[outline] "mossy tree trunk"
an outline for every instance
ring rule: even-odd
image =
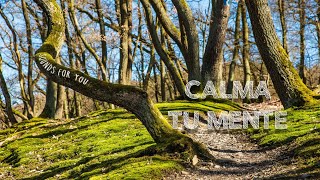
[[[271,15],[270,9],[267,0],[246,0],[246,4],[249,12],[250,17],[254,35],[259,51],[264,62],[267,68],[272,80],[277,93],[284,107],[287,108],[294,106],[302,106],[312,102],[314,100],[311,92],[302,81],[290,60],[288,55],[286,52],[277,36]]]
[[[70,88],[87,96],[102,101],[114,104],[124,108],[136,115],[136,116],[144,125],[156,143],[164,144],[172,150],[177,151],[181,150],[190,152],[192,155],[196,154],[201,157],[212,158],[212,157],[203,146],[195,142],[190,138],[173,129],[160,112],[154,105],[146,92],[133,86],[114,84],[102,81],[91,77],[79,71],[62,66],[55,61],[55,57],[59,54],[62,45],[64,41],[65,25],[61,9],[55,0],[34,0],[39,4],[43,4],[45,9],[49,14],[49,20],[52,25],[52,31],[41,47],[36,51],[35,60],[40,70],[48,77],[55,82]],[[49,63],[58,70],[68,72],[69,76],[59,76],[57,72],[48,71],[46,67]],[[78,81],[80,76],[83,79],[87,80],[85,84]]]

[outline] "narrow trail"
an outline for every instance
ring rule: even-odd
[[[259,147],[258,145],[250,141],[246,134],[241,132],[237,133],[229,133],[227,130],[218,132],[214,131],[208,132],[205,127],[202,127],[195,133],[188,134],[194,139],[205,144],[209,149],[212,154],[218,160],[214,163],[200,162],[193,167],[189,167],[185,171],[173,173],[163,179],[167,180],[171,179],[202,180],[210,179],[211,180],[221,180],[226,179],[230,180],[243,179],[282,179],[284,178],[283,174],[290,172],[298,168],[294,163],[293,159],[286,155],[286,149],[283,147],[272,149],[267,149]],[[295,179],[303,179],[308,178],[308,175],[297,175]],[[203,123],[201,126],[205,126]]]
[[[216,180],[228,179],[232,180],[237,179],[258,179],[270,177],[287,172],[296,168],[294,164],[290,164],[290,158],[283,155],[284,150],[280,148],[270,150],[259,148],[259,146],[249,141],[245,134],[230,134],[227,132],[219,132],[203,133],[203,132],[190,135],[195,139],[205,144],[217,160],[217,162],[209,163],[200,162],[193,168],[188,168],[184,171],[172,174],[164,179],[218,179]]]

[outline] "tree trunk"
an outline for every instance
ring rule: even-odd
[[[105,68],[107,65],[107,50],[106,35],[104,22],[102,9],[101,5],[101,1],[99,0],[95,0],[96,7],[99,23],[100,32],[101,40],[101,52],[102,56],[101,60]]]
[[[157,68],[156,69],[156,64],[154,64],[153,69],[154,78],[155,96],[157,104],[159,101],[159,97],[158,96],[159,92],[158,88],[159,90],[158,86],[158,82],[156,70]]]
[[[132,55],[131,44],[130,39],[131,41],[131,36],[129,36],[129,32],[131,28],[129,26],[132,21],[130,18],[132,18],[131,12],[129,12],[129,8],[131,7],[131,0],[130,1],[120,0],[120,6],[119,4],[120,12],[120,25],[121,29],[120,40],[120,56],[119,77],[119,83],[125,85],[130,84],[128,75],[131,74],[127,71],[130,71],[131,73],[131,69],[128,69],[128,67],[132,68]]]
[[[162,102],[165,102],[167,100],[166,93],[166,82],[165,77],[166,71],[164,62],[161,59],[160,62],[160,72],[161,88],[161,94]],[[165,41],[165,37],[166,35],[163,28],[162,28],[160,24],[161,41],[161,44],[164,49],[166,44]]]
[[[284,107],[287,108],[294,106],[301,106],[305,105],[314,101],[312,93],[306,86],[302,81],[297,72],[294,68],[290,60],[288,55],[285,51],[280,42],[277,36],[271,15],[270,9],[267,0],[246,0],[247,5],[251,21],[254,35],[259,51],[264,62],[267,68],[272,80],[277,93]]]
[[[246,7],[245,2],[244,0],[241,0],[240,5],[241,3],[242,25],[242,34],[243,44],[242,57],[243,61],[244,79],[244,84],[249,83],[247,82],[251,81],[251,72],[249,54],[250,50],[249,39],[249,30],[247,20],[247,11]],[[244,100],[244,102],[248,103],[250,102],[249,95],[248,93],[247,96]]]
[[[317,21],[316,23],[317,35],[318,51],[318,57],[319,61],[318,59],[318,64],[320,64],[320,0],[317,0]],[[318,84],[320,84],[320,76],[319,74]]]
[[[305,0],[299,0],[299,9],[300,27],[300,33],[299,31],[300,37],[300,58],[299,69],[299,73],[300,77],[305,84],[306,84],[305,69],[305,33],[306,17],[305,10],[306,12],[306,7]]]
[[[133,26],[132,17],[132,10],[133,12],[132,5],[132,0],[126,0],[128,9],[127,11],[128,13],[128,62],[126,70],[126,76],[128,84],[129,85],[131,84],[132,76],[132,68],[134,59],[132,49],[132,30]]]
[[[46,101],[45,106],[40,115],[41,118],[55,118],[56,109],[57,99],[57,84],[54,82],[53,82],[49,77],[47,81],[46,94]]]
[[[29,117],[27,118],[32,118],[35,112],[35,100],[34,95],[33,93],[35,84],[34,83],[32,78],[33,76],[33,58],[34,60],[33,54],[32,35],[32,33],[28,11],[26,5],[27,7],[25,0],[22,0],[21,2],[22,6],[23,14],[26,26],[26,30],[28,49],[28,54],[29,58],[28,63],[28,73],[27,77],[28,81],[28,89],[29,103],[28,101],[30,108]]]
[[[6,84],[5,79],[3,75],[2,68],[2,58],[0,54],[0,84],[1,90],[3,94],[5,101],[5,108],[6,114],[10,123],[6,124],[9,126],[14,124],[18,122],[16,119],[12,110],[11,102],[11,98]]]
[[[62,119],[64,114],[64,105],[66,98],[65,87],[60,85],[58,85],[57,90],[57,102],[56,109],[54,117],[56,119]]]
[[[163,102],[165,102],[167,100],[166,93],[166,84],[165,71],[165,67],[163,61],[161,61],[160,64],[161,81],[161,97]]]
[[[228,23],[230,6],[224,3],[224,1],[220,1],[212,0],[212,11],[210,25],[209,35],[203,59],[203,62],[201,76],[203,84],[210,80],[212,80],[216,86],[219,86],[219,82],[221,81],[220,77],[222,77],[222,69],[221,67],[223,63],[223,46],[225,41],[225,37],[227,29]]]
[[[147,71],[147,72],[144,79],[143,86],[143,90],[147,92],[148,92],[149,84],[149,82],[152,70],[156,62],[154,49],[152,46],[151,49],[150,56],[151,56]]]
[[[240,36],[240,29],[241,11],[241,7],[239,2],[237,9],[236,19],[235,26],[234,41],[234,45],[232,61],[231,61],[229,69],[229,74],[227,90],[227,94],[232,94],[233,88],[233,83],[235,74],[236,62],[236,61],[239,57]]]
[[[283,47],[287,53],[289,53],[288,49],[287,38],[287,27],[285,17],[285,0],[278,0],[278,6],[279,10],[280,18],[282,33],[282,41]]]

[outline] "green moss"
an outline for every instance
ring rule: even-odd
[[[5,172],[9,171],[16,179],[23,178],[42,179],[44,178],[61,179],[65,178],[70,179],[77,178],[81,179],[91,177],[99,178],[110,177],[122,177],[133,178],[137,177],[154,178],[161,177],[164,171],[169,171],[182,168],[178,161],[165,156],[161,158],[157,156],[148,155],[148,150],[156,145],[143,125],[131,114],[123,110],[112,110],[114,111],[101,112],[103,111],[93,113],[88,117],[65,121],[41,119],[34,119],[18,124],[15,128],[0,131],[1,142],[5,139],[13,139],[7,141],[0,149],[0,172]],[[151,164],[146,162],[153,160]],[[121,176],[121,172],[127,172]]]
[[[135,116],[122,109],[115,110],[92,112],[89,116],[71,120],[52,120],[37,118],[17,124],[12,128],[0,131],[0,142],[4,142],[0,147],[0,171],[8,175],[4,178],[9,178],[9,172],[16,179],[24,178],[43,179],[85,179],[89,178],[96,179],[159,179],[168,171],[182,170],[181,160],[198,150],[202,150],[199,144],[193,144],[187,138],[175,141],[172,145],[156,146],[146,129]],[[275,130],[272,121],[269,130],[260,129],[256,130],[252,129],[248,130],[252,138],[258,141],[260,145],[271,146],[289,145],[302,166],[318,169],[320,158],[319,120],[320,114],[320,106],[311,106],[298,109],[294,108],[288,109],[287,130]],[[231,102],[214,100],[210,101],[179,101],[168,103],[161,103],[156,105],[164,114],[168,111],[199,111],[203,113],[209,111],[226,111],[241,110],[240,106]],[[178,147],[185,150],[177,159],[170,158],[168,152],[176,152]],[[191,145],[198,145],[197,147]]]
[[[270,128],[269,130],[265,130],[261,129],[257,130],[250,129],[249,132],[252,138],[258,141],[260,145],[264,146],[275,147],[279,146],[284,145],[290,148],[296,158],[299,159],[299,166],[303,166],[304,169],[312,169],[313,171],[320,172],[319,164],[320,160],[320,126],[319,122],[320,114],[320,105],[316,106],[311,106],[299,108],[292,108],[287,110],[288,115],[287,120],[288,129],[284,130],[276,130],[274,127],[274,121],[271,121]]]

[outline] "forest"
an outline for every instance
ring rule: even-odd
[[[0,179],[233,179],[320,179],[320,0],[111,0],[0,0]]]

